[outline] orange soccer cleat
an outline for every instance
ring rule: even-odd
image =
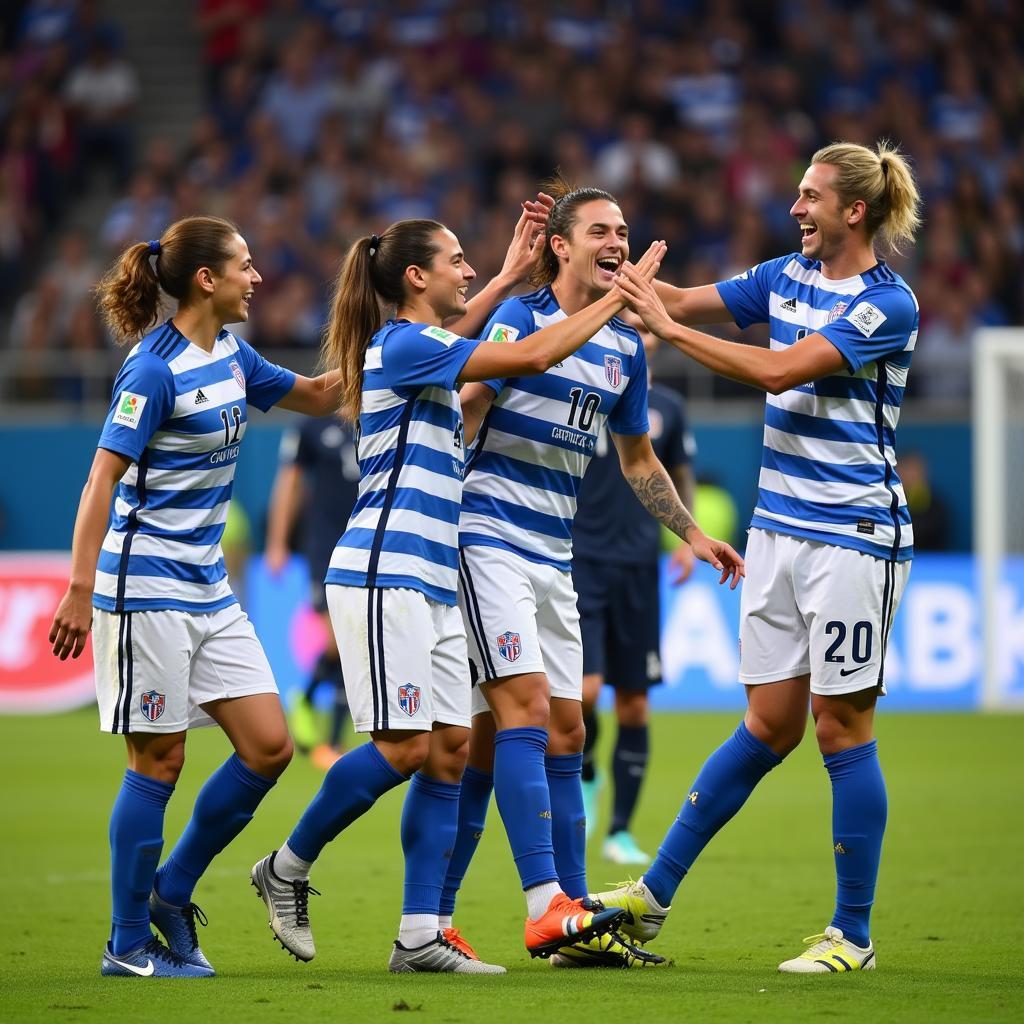
[[[620,907],[607,909],[599,902],[586,897],[575,900],[560,892],[551,899],[547,911],[538,919],[527,919],[525,926],[525,945],[531,957],[548,957],[563,947],[576,942],[583,942],[613,930],[624,919],[625,913]]]

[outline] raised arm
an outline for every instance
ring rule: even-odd
[[[605,296],[566,319],[533,334],[513,344],[494,342],[481,343],[466,362],[457,379],[462,382],[483,381],[497,377],[534,375],[542,373],[570,355],[584,344],[609,320],[624,307],[625,301],[621,293],[614,289]],[[635,267],[639,280],[650,281],[655,276],[666,249],[664,241],[653,243]]]
[[[730,589],[734,589],[745,572],[743,559],[726,543],[706,536],[698,527],[691,513],[681,501],[675,485],[653,450],[648,435],[621,435],[612,433],[612,437],[618,453],[622,472],[638,499],[648,512],[679,537],[690,545],[696,557],[710,564],[721,572],[720,584],[730,580]]]
[[[97,563],[108,524],[113,490],[132,463],[127,457],[103,448],[98,448],[80,500],[73,533],[71,570],[69,587],[58,606],[49,633],[53,653],[63,661],[70,656],[76,658],[81,654],[92,622],[92,601]]]
[[[630,305],[654,333],[712,371],[740,382],[776,394],[837,372],[845,367],[844,357],[829,340],[817,333],[811,334],[785,349],[773,350],[730,342],[704,334],[675,322],[668,312],[657,288],[624,263],[617,284],[629,299]]]
[[[295,384],[277,403],[279,407],[314,417],[327,416],[339,411],[341,398],[340,371],[332,370],[313,378],[296,375]]]
[[[686,324],[707,324],[732,322],[733,318],[714,284],[690,288],[680,288],[661,281],[654,281],[654,287],[670,317],[679,323]]]

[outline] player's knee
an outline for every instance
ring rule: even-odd
[[[835,753],[852,745],[850,725],[839,716],[826,712],[818,714],[815,721],[815,734],[819,749],[824,754]]]
[[[785,719],[773,719],[753,714],[749,708],[745,720],[748,730],[759,740],[781,757],[785,757],[798,747],[803,737],[805,721],[796,722]]]
[[[170,785],[176,784],[183,768],[185,760],[185,745],[183,741],[166,747],[154,745],[136,756],[130,763],[133,770],[141,774]]]
[[[430,753],[430,733],[417,733],[411,735],[400,742],[391,744],[385,755],[387,759],[398,772],[406,777],[410,777],[424,765]]]
[[[265,745],[256,755],[257,764],[252,767],[259,774],[269,778],[278,778],[285,770],[291,761],[294,751],[293,741],[286,731],[283,736],[276,737]]]
[[[553,753],[564,754],[577,753],[583,750],[586,738],[586,728],[581,716],[578,720],[570,723],[560,722],[553,718],[549,730],[549,748]]]

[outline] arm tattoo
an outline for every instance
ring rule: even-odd
[[[651,515],[657,519],[676,535],[688,541],[687,532],[696,526],[694,518],[682,503],[676,490],[664,468],[660,466],[647,477],[639,476],[627,476],[627,480],[639,500]]]

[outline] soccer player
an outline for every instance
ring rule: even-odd
[[[341,734],[348,711],[341,671],[340,660],[328,613],[324,581],[336,540],[343,531],[358,494],[359,470],[355,432],[349,423],[334,415],[306,421],[301,427],[288,429],[282,437],[277,475],[274,482],[268,514],[265,560],[271,573],[278,574],[290,555],[289,540],[298,522],[302,521],[302,540],[311,578],[310,598],[313,609],[322,619],[326,633],[326,644],[311,673],[305,691],[295,697],[288,718],[295,745],[304,752],[309,752],[314,763],[326,771],[340,755]],[[319,731],[312,702],[315,691],[325,681],[334,689],[334,704],[328,742],[319,742]]]
[[[572,537],[572,577],[577,596],[583,647],[583,714],[586,731],[581,772],[588,833],[596,818],[596,801],[600,780],[593,758],[598,732],[597,701],[605,681],[614,688],[617,731],[612,760],[613,808],[609,830],[602,847],[604,858],[621,865],[649,864],[651,857],[640,849],[629,829],[646,772],[649,748],[649,688],[661,682],[660,641],[659,562],[662,526],[642,508],[612,453],[607,430],[602,430],[581,486]],[[696,449],[682,398],[672,390],[649,382],[648,415],[652,448],[670,475],[683,504],[692,508],[694,487],[691,461]],[[684,542],[672,552],[670,574],[675,585],[684,582],[693,573],[693,549]],[[635,324],[649,358],[660,343],[638,318]]]
[[[582,652],[576,596],[570,575],[571,531],[579,485],[605,421],[610,427],[623,473],[643,507],[691,545],[696,556],[712,563],[735,586],[743,572],[743,560],[727,545],[705,536],[697,527],[652,448],[648,432],[647,365],[639,334],[617,317],[593,333],[583,348],[539,377],[506,376],[463,389],[463,406],[470,426],[483,422],[466,478],[460,528],[460,600],[469,630],[469,646],[476,685],[473,692],[474,733],[470,761],[461,796],[459,842],[452,858],[442,907],[447,919],[483,823],[492,785],[533,917],[560,888],[576,899],[585,896],[585,821],[581,777],[584,730],[582,714]],[[615,198],[603,190],[573,187],[559,179],[557,200],[548,214],[545,254],[534,280],[538,291],[503,302],[491,315],[484,335],[517,347],[611,292],[615,277],[629,255],[628,229]],[[568,943],[552,963],[645,966],[665,962],[608,937],[591,944]]]
[[[206,920],[191,899],[195,885],[213,858],[241,831],[289,762],[292,748],[272,672],[254,630],[230,589],[220,545],[250,405],[265,411],[274,405],[318,416],[335,407],[334,374],[308,379],[269,363],[223,325],[245,321],[260,276],[235,225],[215,217],[188,217],[168,227],[162,238],[128,247],[97,289],[101,308],[118,343],[138,339],[121,368],[75,522],[70,586],[57,609],[50,632],[54,655],[79,657],[92,626],[101,728],[125,737],[129,764],[110,819],[113,909],[112,933],[100,962],[103,975],[151,977],[205,977],[215,973],[198,945],[195,922]],[[188,728],[216,724],[226,732],[236,752],[203,784],[186,830],[158,873],[165,810],[183,766]],[[178,302],[175,317],[160,323],[160,289]],[[163,933],[167,946],[152,935],[151,923]]]
[[[308,914],[310,868],[325,846],[388,790],[411,779],[401,821],[405,879],[402,919],[388,967],[393,972],[503,973],[504,968],[482,963],[464,942],[439,931],[439,899],[458,818],[459,784],[465,763],[470,715],[465,626],[456,604],[459,512],[463,494],[466,439],[456,384],[503,375],[537,374],[566,359],[623,307],[615,292],[517,346],[470,340],[441,326],[454,317],[466,335],[477,332],[488,309],[528,272],[543,241],[523,214],[508,259],[518,270],[495,279],[468,304],[465,296],[474,275],[454,234],[434,220],[405,220],[353,244],[339,273],[322,359],[342,373],[342,411],[359,425],[360,494],[348,526],[336,547],[327,576],[328,606],[337,637],[354,726],[373,740],[337,760],[284,845],[253,866],[252,879],[269,910],[274,935],[296,958],[309,961],[316,954]],[[556,887],[539,904],[532,896],[525,940],[530,953],[544,954],[574,935],[588,938],[612,929],[622,915],[567,896]],[[652,279],[665,246],[655,242],[638,267]],[[396,306],[396,316],[381,326],[380,304]],[[540,880],[556,878],[550,848]]]
[[[748,574],[742,597],[740,678],[747,688],[748,711],[732,737],[706,760],[652,864],[639,881],[601,897],[628,910],[627,933],[644,940],[656,936],[678,886],[705,845],[740,808],[761,778],[799,744],[810,708],[833,795],[832,835],[837,879],[836,911],[825,931],[806,940],[807,950],[779,965],[785,973],[833,973],[876,968],[869,926],[888,803],[872,730],[876,701],[882,693],[885,645],[909,572],[914,537],[896,465],[895,431],[919,323],[918,304],[909,287],[876,255],[876,245],[910,242],[919,223],[917,187],[905,159],[884,141],[873,149],[850,143],[835,143],[814,153],[791,211],[802,233],[801,251],[759,265],[733,279],[697,288],[649,287],[625,268],[622,286],[650,329],[711,370],[768,392],[759,491],[747,546]],[[725,321],[771,324],[770,350],[728,343],[676,324]]]

